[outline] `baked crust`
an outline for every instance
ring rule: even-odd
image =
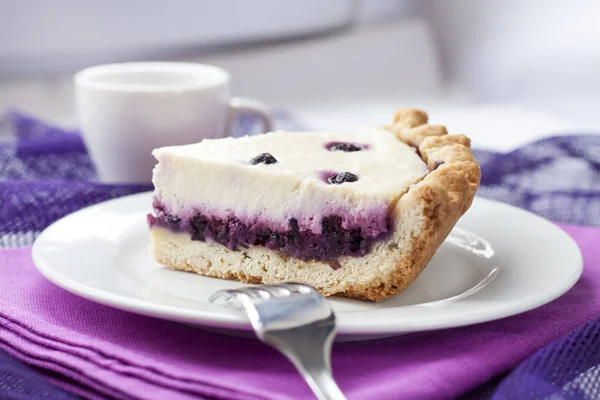
[[[152,252],[157,261],[172,269],[195,272],[202,275],[253,283],[272,283],[293,282],[308,284],[318,289],[326,296],[337,295],[364,300],[381,301],[400,293],[421,273],[458,220],[471,205],[480,180],[480,169],[470,150],[470,141],[465,135],[448,135],[445,126],[427,124],[428,118],[424,111],[413,109],[400,109],[394,115],[393,124],[384,128],[395,134],[397,138],[416,148],[431,172],[419,182],[411,186],[397,201],[392,211],[395,223],[392,237],[373,246],[369,253],[361,257],[341,256],[336,265],[320,260],[307,261],[285,256],[262,247],[251,247],[242,251],[232,251],[220,245],[190,240],[189,235],[174,233],[158,227],[152,228]]]

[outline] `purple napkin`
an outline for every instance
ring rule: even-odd
[[[88,398],[97,393],[125,399],[167,398],[184,399],[201,397],[224,399],[311,399],[311,392],[289,362],[273,350],[257,341],[215,335],[182,325],[120,311],[79,298],[47,282],[32,265],[29,248],[4,251],[0,265],[2,301],[0,307],[0,346],[15,357],[46,371],[58,373],[80,384],[79,390]],[[411,335],[379,341],[335,344],[333,352],[333,369],[342,389],[350,399],[392,399],[452,398],[511,368],[535,350],[600,314],[600,228],[562,226],[577,242],[583,251],[585,268],[582,279],[563,297],[541,308],[516,317],[471,327]]]

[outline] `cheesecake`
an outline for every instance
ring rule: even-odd
[[[206,140],[196,144],[159,148],[152,153],[158,161],[153,171],[154,196],[153,213],[147,216],[151,234],[151,250],[155,259],[166,267],[212,277],[267,284],[290,282],[309,284],[325,295],[336,295],[378,302],[400,293],[419,275],[457,221],[469,207],[479,184],[480,170],[469,148],[469,139],[463,135],[448,135],[445,126],[427,124],[427,115],[420,110],[402,109],[397,111],[391,124],[379,127],[362,128],[347,132],[273,132],[249,137]]]

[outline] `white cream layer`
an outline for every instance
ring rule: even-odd
[[[196,144],[156,149],[153,154],[158,161],[153,173],[156,200],[165,205],[170,213],[182,216],[195,210],[208,210],[221,216],[233,215],[247,220],[270,221],[274,228],[287,228],[289,219],[293,217],[305,228],[319,233],[322,216],[337,214],[343,216],[343,227],[362,226],[377,215],[383,215],[384,219],[390,205],[394,204],[410,185],[419,181],[428,173],[428,168],[412,148],[400,141],[391,133],[384,130],[370,128],[348,133],[306,132],[276,132],[249,137],[206,140]],[[324,182],[321,175],[322,171],[351,172],[358,176],[358,181],[335,185]],[[368,149],[354,152],[330,151],[324,147],[328,142],[346,142],[368,145]],[[277,159],[278,163],[251,165],[247,162],[265,151]]]

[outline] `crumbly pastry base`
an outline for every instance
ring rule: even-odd
[[[152,239],[151,246],[153,255],[157,261],[171,269],[194,272],[202,275],[253,283],[269,284],[287,282],[303,283],[315,287],[325,295],[337,295],[364,300],[381,301],[400,293],[415,279],[426,266],[458,220],[470,206],[480,181],[480,169],[469,148],[471,142],[465,135],[448,135],[445,126],[427,124],[428,116],[423,111],[412,109],[400,109],[395,113],[393,124],[383,127],[394,133],[400,140],[419,149],[420,155],[431,171],[423,180],[413,185],[399,199],[392,212],[395,223],[393,236],[375,244],[369,253],[361,257],[340,257],[334,270],[331,263],[319,260],[307,261],[286,256],[259,246],[233,251],[218,244],[191,240],[188,234],[174,233],[166,229],[155,227],[151,228]]]

